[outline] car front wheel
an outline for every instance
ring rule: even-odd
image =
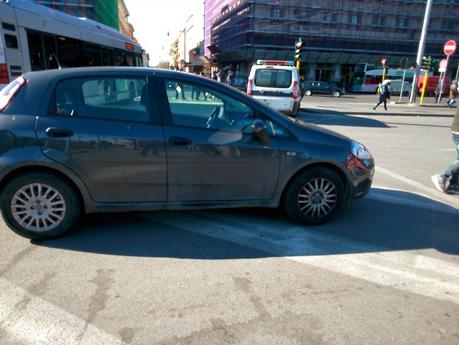
[[[16,233],[26,238],[38,240],[48,239],[57,237],[69,230],[76,222],[80,214],[80,203],[73,189],[65,182],[58,177],[47,173],[30,173],[19,176],[8,183],[4,189],[2,195],[1,211],[4,219],[8,226]]]
[[[333,218],[340,207],[342,206],[344,198],[344,184],[340,177],[332,170],[325,168],[312,168],[301,173],[290,184],[287,189],[284,198],[284,207],[288,215],[294,220],[305,224],[314,225],[322,224],[327,222]]]
[[[312,91],[310,90],[306,90],[305,93],[306,96],[311,96],[312,95]]]

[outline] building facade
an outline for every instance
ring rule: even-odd
[[[124,0],[118,0],[118,10],[119,26],[119,30],[123,33],[135,40],[136,40],[134,36],[134,28],[132,24],[130,24],[128,18],[130,14]]]
[[[191,71],[193,70],[187,67],[196,61],[196,56],[203,56],[204,54],[203,44],[202,44],[204,36],[204,7],[193,9],[188,17],[181,20],[177,20],[177,26],[175,32],[169,32],[168,36],[171,40],[170,44],[169,57],[170,68],[187,71]]]
[[[216,58],[221,65],[229,64],[237,68],[242,76],[246,75],[251,64],[258,59],[293,60],[295,41],[301,38],[304,43],[301,73],[307,79],[339,81],[351,74],[356,65],[369,63],[378,64],[382,58],[386,58],[390,66],[414,65],[415,62],[425,9],[426,1],[412,0],[387,1],[377,0],[205,0],[205,43],[207,55]],[[459,40],[459,0],[434,0],[428,34],[425,55],[443,57],[443,43],[450,39]],[[457,59],[452,59],[453,66],[457,66]]]

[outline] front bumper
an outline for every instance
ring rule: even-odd
[[[351,176],[351,182],[348,189],[348,201],[356,200],[364,196],[370,190],[372,183],[375,171],[375,164],[373,159],[362,161],[351,155],[347,158],[347,169]]]

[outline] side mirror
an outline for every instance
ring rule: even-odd
[[[270,142],[267,131],[267,127],[264,121],[259,119],[255,119],[252,125],[252,131],[254,136],[258,138],[258,139],[262,145],[269,145]]]

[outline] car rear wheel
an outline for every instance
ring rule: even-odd
[[[3,190],[2,197],[1,209],[4,220],[14,232],[24,237],[37,240],[54,238],[60,236],[71,228],[76,222],[80,214],[80,203],[74,190],[65,182],[58,177],[47,173],[28,173],[20,176],[9,182]]]
[[[306,96],[311,96],[312,95],[312,91],[310,90],[306,90],[305,93]]]
[[[284,207],[289,217],[296,221],[306,224],[315,225],[326,223],[333,218],[340,207],[342,206],[344,198],[344,184],[340,177],[332,170],[325,168],[314,168],[305,171],[296,177],[288,187],[284,197]]]
[[[333,94],[334,97],[340,97],[341,96],[340,92],[336,91],[334,91]]]

